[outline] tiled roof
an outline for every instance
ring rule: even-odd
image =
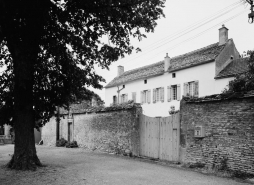
[[[219,46],[218,42],[202,48],[185,54],[174,57],[170,60],[171,64],[168,70],[169,71],[174,71],[197,65],[211,61],[213,61],[220,53],[224,48],[225,44]],[[105,88],[113,87],[119,85],[125,84],[125,83],[140,79],[143,79],[154,76],[161,75],[164,73],[164,61],[163,61],[156,63],[139,68],[124,72],[123,74],[118,77],[114,78],[111,82],[106,85]]]
[[[247,71],[248,69],[248,58],[240,58],[235,60],[234,60],[227,65],[215,78],[222,78],[234,76],[234,75],[243,73]]]
[[[181,55],[171,58],[170,63],[169,71],[174,71],[179,70],[197,65],[211,61],[215,60],[215,59],[225,47],[225,43],[224,45],[219,45],[218,41],[217,43],[212,44],[203,48]]]
[[[124,72],[123,74],[118,77],[114,78],[110,83],[105,86],[105,88],[113,87],[121,84],[125,84],[125,83],[140,79],[144,79],[149,77],[154,76],[160,75],[164,73],[164,61],[160,61],[162,62],[159,62],[149,65],[138,68]]]

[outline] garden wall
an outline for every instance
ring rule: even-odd
[[[186,99],[181,101],[180,111],[181,117],[181,142],[180,142],[183,161],[184,163],[201,164],[208,168],[215,168],[219,169],[223,168],[227,168],[231,170],[254,174],[254,92],[253,94],[237,95],[225,98],[220,95],[216,95],[204,98],[194,99]],[[202,138],[198,138],[194,137],[194,131],[196,126],[203,126],[205,129],[205,136]]]
[[[94,150],[99,150],[107,152],[119,153],[126,154],[139,155],[139,131],[138,116],[142,109],[140,105],[132,103],[130,104],[124,104],[117,106],[96,109],[94,110],[81,110],[80,109],[78,113],[72,112],[73,120],[73,124],[70,128],[73,136],[72,140],[76,140],[79,146],[88,148]],[[48,123],[43,127],[42,136],[45,145],[55,145],[56,141],[56,122],[55,118],[52,118],[49,123]],[[68,140],[68,123],[67,114],[64,114],[64,118],[61,118],[60,128],[59,132],[61,138]]]

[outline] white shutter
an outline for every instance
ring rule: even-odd
[[[140,94],[140,102],[142,105],[143,101],[143,91],[141,91]]]
[[[171,100],[171,86],[167,86],[167,99],[169,103]]]
[[[125,97],[126,98],[125,101],[126,103],[128,100],[128,94],[126,94]]]
[[[150,103],[151,101],[151,90],[148,90],[148,96],[147,103]]]
[[[199,97],[199,81],[195,81],[194,84],[194,97]]]
[[[164,87],[162,87],[160,88],[161,92],[161,102],[164,102]]]
[[[157,102],[156,101],[156,89],[153,89],[153,103]]]
[[[177,100],[180,100],[181,98],[181,88],[180,84],[177,84]]]
[[[133,92],[132,95],[132,99],[135,104],[136,102],[136,92]]]
[[[189,94],[188,87],[188,83],[184,83],[184,96],[187,96],[188,92]]]
[[[146,103],[147,91],[143,91],[143,98],[142,99],[143,103]]]

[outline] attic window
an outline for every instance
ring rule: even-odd
[[[147,84],[147,80],[144,80],[144,84]]]
[[[123,88],[125,88],[125,85],[123,85]]]
[[[172,78],[175,78],[176,76],[176,74],[174,73],[172,73]]]
[[[232,60],[235,58],[232,56],[229,58]]]

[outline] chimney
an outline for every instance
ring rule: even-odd
[[[123,74],[124,72],[124,67],[122,66],[118,66],[117,77]]]
[[[221,45],[225,44],[228,40],[228,30],[225,26],[224,23],[221,28],[219,30],[219,45]]]
[[[164,59],[164,72],[167,72],[170,65],[170,56],[169,58],[168,53],[166,53],[166,57]]]

